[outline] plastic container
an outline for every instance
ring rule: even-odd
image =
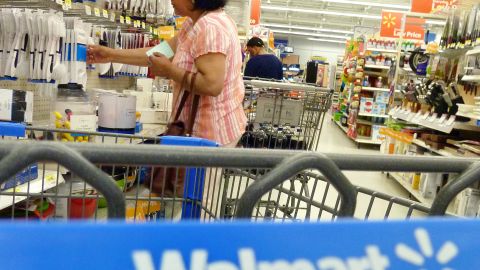
[[[59,88],[58,91],[54,109],[51,115],[52,119],[52,123],[55,123],[56,118],[53,112],[57,112],[61,114],[64,120],[70,122],[71,129],[75,130],[96,131],[96,106],[88,94],[78,87],[72,87],[68,88]],[[80,119],[74,116],[88,116]]]

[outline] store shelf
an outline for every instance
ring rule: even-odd
[[[467,75],[462,77],[462,81],[471,82],[480,82],[480,75]]]
[[[362,90],[373,91],[386,92],[390,92],[390,89],[386,88],[369,87],[362,87]]]
[[[474,48],[476,49],[469,50],[466,54],[466,56],[468,56],[480,54],[480,48]]]
[[[423,141],[422,141],[418,139],[414,139],[412,142],[416,145],[417,145],[430,151],[439,155],[447,157],[457,157],[451,153],[448,152],[444,150],[437,150],[432,148]]]
[[[395,180],[411,194],[415,199],[429,207],[433,204],[433,199],[426,198],[421,194],[419,190],[417,190],[413,189],[410,183],[403,177],[398,173],[394,172],[389,173],[389,175]]]
[[[381,145],[382,143],[382,141],[379,141],[373,140],[369,137],[363,136],[357,136],[357,138],[353,140],[355,141],[355,142],[363,144],[368,144]]]
[[[43,176],[43,171],[39,171],[39,177],[36,179],[13,188],[1,192],[4,193],[13,193],[15,188],[15,192],[20,193],[26,193],[28,192],[31,196],[42,192],[52,188],[59,184],[64,182],[64,179],[61,174],[58,174],[58,182],[57,179],[57,171],[44,170],[45,174]],[[19,196],[15,195],[15,197],[8,195],[2,195],[0,198],[0,210],[10,206],[15,203],[21,202],[27,198],[26,196]]]
[[[390,68],[390,66],[376,65],[365,65],[365,68],[376,69],[389,70]]]
[[[342,129],[342,132],[343,130],[346,134],[348,132],[348,128],[341,125],[342,124],[338,121],[334,121],[337,125],[338,126]]]
[[[384,126],[386,125],[375,123],[374,123],[371,121],[366,120],[362,119],[357,119],[357,123],[363,124],[366,125],[373,125],[380,126]]]
[[[479,114],[467,113],[457,112],[456,115],[459,116],[470,118],[476,120],[480,120],[480,116]]]
[[[357,114],[360,116],[373,117],[385,118],[389,118],[389,115],[388,114],[380,115],[382,114],[378,114],[362,113]]]
[[[383,143],[380,141],[375,141],[370,138],[371,137],[361,136],[357,136],[357,138],[356,139],[350,138],[352,137],[346,136],[355,142],[361,144],[370,144],[379,145]],[[333,121],[346,133],[348,132],[348,128],[341,125],[341,123],[337,121]]]
[[[435,115],[423,115],[403,110],[403,109],[396,108],[389,111],[389,115],[396,119],[398,119],[414,124],[424,126],[424,127],[439,131],[449,134],[453,129],[473,131],[480,131],[480,127],[467,124],[450,119],[444,118],[439,118]]]
[[[366,51],[376,52],[391,53],[398,53],[398,51],[396,50],[383,49],[371,48],[367,48]]]

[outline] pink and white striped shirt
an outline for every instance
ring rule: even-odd
[[[201,97],[193,132],[194,136],[216,141],[222,145],[228,144],[238,140],[245,130],[247,120],[242,104],[245,92],[241,71],[242,61],[241,50],[234,21],[222,10],[208,12],[195,23],[189,18],[185,21],[178,35],[176,53],[173,59],[173,64],[190,72],[197,72],[194,62],[196,58],[209,53],[220,53],[226,56],[226,71],[222,93],[216,97],[206,96]],[[190,114],[191,99],[190,97],[179,119],[186,122]],[[175,102],[179,94],[184,94],[178,82],[175,86]],[[174,112],[176,111],[178,104],[176,104]]]

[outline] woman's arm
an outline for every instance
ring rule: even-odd
[[[114,49],[103,46],[95,45],[88,45],[87,63],[106,63],[110,62],[126,64],[140,66],[146,66],[149,64],[148,57],[145,53],[152,48],[150,47],[141,48],[135,49]],[[169,45],[175,53],[176,50],[177,38],[176,36],[167,42]]]
[[[226,73],[226,55],[219,53],[209,53],[199,57],[194,61],[198,71],[194,88],[196,94],[207,96],[217,96],[222,92]],[[185,70],[175,66],[164,56],[160,54],[155,54],[149,58],[152,63],[151,67],[153,74],[160,76],[167,77],[178,83],[181,83],[185,72]],[[190,83],[190,79],[189,77],[188,86]]]

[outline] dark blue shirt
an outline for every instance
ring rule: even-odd
[[[247,62],[244,74],[244,76],[249,77],[256,77],[270,79],[283,80],[283,67],[281,62],[275,55],[269,54],[262,54],[253,57]]]

